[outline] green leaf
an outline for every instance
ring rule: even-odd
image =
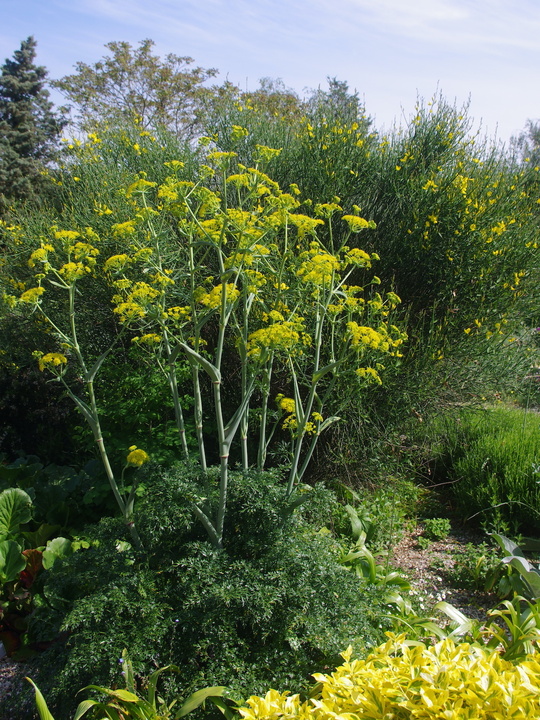
[[[312,383],[317,383],[322,377],[336,368],[342,361],[336,361],[320,369],[315,373],[313,374]]]
[[[175,716],[175,720],[178,720],[197,708],[207,699],[211,697],[218,697],[222,696],[224,691],[226,688],[223,686],[214,686],[210,687],[204,688],[196,692],[189,696]]]
[[[208,699],[224,714],[226,720],[233,720],[238,717],[238,713],[237,709],[230,706],[225,700],[220,697],[213,696]]]
[[[527,561],[519,557],[514,557],[509,560],[506,558],[502,561],[505,562],[508,560],[508,564],[514,568],[517,569],[523,579],[528,586],[528,590],[532,599],[540,598],[540,573],[533,568]]]
[[[11,536],[19,533],[19,526],[30,521],[31,517],[31,510],[32,502],[30,497],[26,492],[19,488],[10,488],[0,493],[0,538],[7,539]]]
[[[156,709],[155,702],[156,690],[157,682],[159,678],[162,673],[167,671],[176,672],[180,671],[178,667],[174,665],[167,665],[155,671],[149,676],[148,681],[148,691],[147,695],[149,703]]]
[[[139,702],[138,696],[132,693],[127,690],[122,689],[114,690],[108,688],[92,685],[88,685],[81,689],[84,690],[95,690],[97,691],[126,702],[136,703]]]
[[[491,535],[496,541],[504,552],[505,552],[509,555],[524,557],[524,554],[517,544],[504,536],[496,533],[491,533]]]
[[[41,720],[54,720],[54,718],[50,712],[47,705],[45,700],[41,692],[37,686],[29,677],[24,678],[32,685],[35,691],[35,701],[38,712]]]
[[[62,537],[57,537],[48,542],[46,548],[43,552],[43,565],[44,569],[50,569],[58,558],[66,557],[72,554],[73,550],[72,551],[71,541]]]
[[[105,360],[113,348],[111,346],[98,358],[94,364],[87,373],[84,379],[86,383],[87,382],[92,382],[102,365]]]
[[[17,579],[19,575],[26,567],[26,558],[22,555],[20,546],[15,542],[11,540],[2,540],[0,543],[0,585]]]
[[[348,503],[345,508],[350,520],[352,536],[356,539],[359,539],[361,535],[366,529],[363,519],[359,517],[357,510],[350,505]]]
[[[124,649],[122,653],[123,665],[123,670],[126,683],[126,689],[134,694],[135,692],[135,680],[133,671],[133,667],[129,657],[127,649]]]
[[[444,613],[453,621],[461,625],[469,622],[469,619],[460,611],[448,602],[442,601],[436,604],[434,608]]]
[[[46,545],[47,542],[53,534],[60,530],[61,526],[44,523],[43,522],[35,532],[25,532],[21,533],[24,538],[27,542],[27,547],[34,548],[39,548]]]
[[[319,428],[319,432],[321,433],[328,427],[332,424],[341,420],[341,417],[337,416],[331,416],[324,419],[324,421],[320,424]]]
[[[103,704],[95,700],[89,699],[81,702],[78,706],[73,720],[78,720],[92,707]]]

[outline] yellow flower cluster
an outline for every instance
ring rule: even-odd
[[[344,263],[348,265],[354,265],[360,267],[364,267],[371,268],[371,259],[368,253],[358,248],[352,248],[345,253],[344,259]]]
[[[257,144],[256,146],[256,161],[265,163],[275,158],[281,154],[282,150],[281,148],[277,149],[271,148],[270,147]]]
[[[49,353],[42,356],[38,357],[38,364],[40,371],[43,371],[46,367],[50,369],[63,365],[67,363],[67,358],[63,354],[59,353]]]
[[[190,312],[191,308],[188,306],[175,306],[167,309],[166,312],[167,316],[173,320],[177,321],[182,320],[190,320]]]
[[[295,413],[296,407],[294,399],[285,397],[283,394],[278,394],[276,397],[276,402],[279,408],[284,411],[288,413]]]
[[[330,218],[334,213],[342,210],[341,206],[335,202],[331,203],[317,203],[314,209],[317,216],[326,218]]]
[[[117,304],[113,312],[119,315],[120,323],[128,323],[136,319],[144,317],[147,313],[148,308],[154,299],[160,295],[159,290],[144,282],[135,282],[125,300],[119,295],[113,296],[112,301]]]
[[[126,197],[130,197],[136,193],[144,193],[149,189],[155,187],[157,183],[144,180],[144,177],[141,177],[133,183],[127,188],[126,193]]]
[[[300,321],[283,321],[275,322],[269,326],[258,329],[249,335],[248,340],[248,354],[253,357],[260,357],[265,349],[274,350],[278,350],[297,353],[301,353],[301,345],[306,345],[311,342],[311,338],[306,334],[302,332],[303,326]]]
[[[376,226],[373,221],[368,221],[361,217],[352,215],[344,215],[342,219],[348,224],[350,230],[355,233],[359,232],[365,229],[370,228],[374,229]]]
[[[317,285],[324,285],[330,282],[335,272],[340,269],[340,263],[339,259],[319,247],[317,243],[312,243],[311,249],[301,254],[300,258],[305,258],[296,274],[305,282]]]
[[[121,223],[117,223],[112,226],[112,230],[114,237],[122,238],[123,237],[127,237],[135,233],[135,220],[131,220]]]
[[[90,268],[82,262],[76,262],[70,262],[66,263],[57,271],[66,283],[70,284],[74,282],[85,275],[85,274],[90,272]]]
[[[143,449],[138,449],[136,445],[134,445],[129,448],[129,452],[126,458],[127,464],[135,467],[139,467],[150,460],[149,456]]]
[[[382,381],[377,370],[372,367],[360,367],[355,371],[358,376],[367,380],[375,383],[381,385]]]
[[[28,266],[32,268],[39,262],[45,265],[48,263],[48,256],[49,252],[55,252],[54,247],[48,243],[43,243],[40,248],[32,252],[28,261]]]
[[[302,239],[307,234],[315,234],[317,226],[324,225],[324,221],[320,219],[316,219],[302,214],[293,214],[295,213],[289,215],[289,220],[297,229],[299,239]]]
[[[43,287],[35,287],[27,290],[20,296],[19,300],[21,303],[34,304],[38,302],[40,297],[45,291]]]
[[[285,397],[282,393],[276,396],[276,402],[279,408],[288,414],[282,424],[282,428],[286,430],[288,429],[294,434],[298,427],[298,421],[296,413],[296,404],[294,399]],[[304,432],[307,434],[314,434],[317,432],[319,423],[323,421],[323,416],[318,412],[316,411],[311,414],[311,420],[307,421],[304,428]]]
[[[252,696],[239,711],[244,720],[325,720],[329,718],[368,718],[372,720],[416,718],[421,720],[504,720],[511,718],[522,720],[540,717],[540,663],[536,655],[531,655],[517,666],[505,661],[496,651],[479,646],[456,642],[448,638],[430,647],[424,644],[409,646],[403,636],[396,637],[389,634],[390,639],[363,660],[351,660],[351,649],[341,655],[345,661],[332,675],[314,674],[314,679],[323,686],[317,696],[302,702],[298,696],[271,690],[263,697]]]
[[[78,231],[60,230],[62,231],[56,231],[54,234],[55,239],[63,241],[68,244],[70,244],[81,235]]]
[[[148,345],[150,346],[161,343],[161,336],[155,333],[148,333],[140,337],[137,336],[133,338],[131,342],[138,344]]]
[[[195,292],[195,298],[197,302],[199,302],[209,308],[214,309],[221,306],[224,291],[226,295],[226,302],[230,304],[234,303],[240,295],[240,292],[233,283],[229,283],[224,286],[221,284],[216,286],[208,293],[202,288],[198,288]]]
[[[130,261],[130,259],[128,255],[124,253],[110,256],[104,264],[103,268],[106,273],[115,272],[119,272],[123,271],[125,267]]]
[[[352,321],[347,323],[347,327],[350,335],[351,345],[355,347],[363,345],[373,349],[378,349],[384,351],[388,351],[391,346],[391,339],[387,333],[382,333],[368,326],[359,326],[356,322]]]

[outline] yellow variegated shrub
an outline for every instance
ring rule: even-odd
[[[299,696],[270,690],[264,698],[251,696],[240,712],[245,720],[302,720],[308,717],[312,720],[406,720],[414,718],[420,720],[526,720],[540,717],[540,664],[536,655],[530,655],[517,666],[505,660],[495,651],[481,646],[459,643],[447,638],[432,646],[406,643],[404,635],[397,637],[390,634],[388,642],[377,648],[364,660],[351,660],[351,649],[341,655],[345,661],[332,675],[313,675],[322,688],[314,698],[301,703]]]

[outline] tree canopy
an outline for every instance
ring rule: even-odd
[[[97,123],[104,121],[114,125],[136,121],[147,131],[163,125],[179,135],[188,137],[193,134],[197,110],[207,90],[203,84],[217,74],[217,70],[191,66],[194,61],[189,57],[168,54],[163,58],[152,53],[154,42],[146,38],[134,49],[129,42],[110,42],[104,46],[111,52],[99,61],[91,65],[81,62],[76,63],[76,72],[52,83],[77,109],[79,127],[87,130]]]

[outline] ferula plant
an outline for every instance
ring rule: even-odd
[[[28,263],[35,277],[21,294],[3,297],[14,313],[27,310],[46,323],[59,343],[56,352],[36,353],[40,367],[58,378],[90,424],[119,507],[129,524],[133,522],[133,495],[125,497],[119,489],[101,434],[94,382],[103,361],[122,337],[139,346],[164,373],[172,395],[181,452],[188,460],[190,453],[178,373],[179,364],[190,363],[194,421],[199,463],[204,477],[216,445],[208,447],[209,437],[216,440],[220,466],[219,488],[201,487],[201,497],[193,497],[193,509],[215,546],[221,547],[227,502],[228,470],[233,442],[238,443],[242,467],[264,468],[272,438],[290,436],[287,496],[291,499],[309,464],[320,434],[339,418],[334,393],[337,381],[350,381],[350,388],[381,382],[384,357],[397,358],[406,334],[392,324],[392,311],[400,301],[395,292],[377,293],[378,278],[371,273],[371,264],[379,258],[357,247],[358,234],[376,226],[356,209],[345,214],[336,197],[332,203],[312,205],[294,184],[285,192],[262,169],[280,151],[258,145],[257,161],[252,168],[239,164],[234,152],[209,152],[193,180],[184,178],[182,161],[167,162],[169,175],[158,183],[142,172],[123,190],[125,216],[106,215],[110,222],[106,234],[87,227],[54,228],[31,254]],[[77,321],[90,281],[109,288],[117,331],[109,347],[97,358],[79,344]],[[85,392],[73,390],[76,382]]]

